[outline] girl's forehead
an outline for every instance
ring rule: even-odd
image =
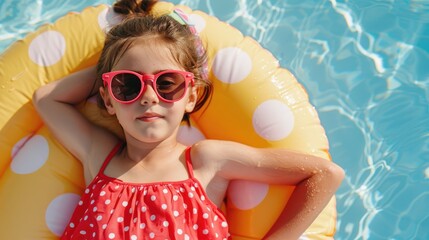
[[[146,43],[133,44],[123,55],[117,63],[112,70],[126,69],[131,70],[149,73],[167,69],[184,70],[180,64],[176,62],[169,48],[163,44],[156,44],[145,42]]]

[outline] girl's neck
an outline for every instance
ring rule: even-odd
[[[179,147],[183,147],[183,145],[177,142],[175,138],[169,138],[160,142],[148,143],[137,141],[135,141],[127,139],[127,143],[122,153],[124,158],[130,161],[137,163],[144,161],[144,162],[149,163],[153,160],[159,161],[159,159],[166,159]]]

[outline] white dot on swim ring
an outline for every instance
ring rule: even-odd
[[[65,228],[69,221],[76,206],[79,201],[80,197],[78,194],[68,193],[67,194],[63,194],[57,197],[51,201],[45,213],[45,220],[49,230],[57,236],[61,236]]]
[[[194,25],[198,33],[202,32],[205,29],[206,23],[204,19],[204,18],[197,14],[191,14],[189,17],[189,22]]]
[[[267,140],[274,141],[280,140],[287,137],[293,129],[294,123],[294,116],[292,112],[289,107],[282,102],[278,100],[268,100],[259,105],[254,112],[253,115],[252,121],[254,129],[258,135]]]
[[[43,136],[39,135],[35,135],[28,139],[22,139],[16,144],[14,148],[13,159],[10,166],[11,166],[12,171],[18,174],[27,174],[32,173],[36,171],[44,165],[48,158],[49,154],[49,146],[47,140]],[[23,145],[23,141],[25,142]]]
[[[66,50],[66,44],[64,36],[60,32],[51,30],[42,33],[33,39],[29,47],[28,53],[31,60],[35,63],[41,66],[50,66],[58,62],[63,56]]]
[[[183,125],[179,127],[179,128],[177,136],[177,141],[187,146],[190,146],[197,142],[198,142],[205,139],[205,136],[196,128],[192,126],[187,126]]]
[[[212,67],[214,75],[221,81],[225,83],[235,83],[239,82],[243,80],[248,76],[251,71],[252,67],[252,62],[250,56],[244,51],[239,48],[235,47],[228,47],[220,50],[216,53]]]
[[[108,31],[114,26],[118,24],[118,23],[122,21],[122,16],[119,14],[115,13],[111,7],[109,7],[100,12],[100,13],[98,16],[98,23],[101,29],[107,32]]]
[[[20,149],[24,146],[27,141],[27,140],[31,138],[31,136],[27,136],[22,138],[13,146],[11,153],[12,158],[17,154]]]
[[[228,192],[229,200],[239,209],[244,210],[248,210],[254,208],[262,202],[266,196],[268,192],[269,186],[266,184],[246,181],[236,180],[231,182],[228,188]]]

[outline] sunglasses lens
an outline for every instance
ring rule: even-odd
[[[142,88],[141,82],[139,78],[135,75],[130,73],[121,73],[114,76],[111,83],[111,87],[114,97],[121,101],[126,101],[124,102],[135,100],[138,96]]]
[[[166,100],[173,101],[181,99],[184,96],[185,92],[186,85],[184,76],[178,73],[164,73],[158,77],[156,81],[156,85],[157,91],[160,97]]]

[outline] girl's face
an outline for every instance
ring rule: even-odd
[[[127,104],[120,103],[112,98],[106,88],[100,88],[100,93],[104,100],[107,109],[110,114],[115,114],[119,122],[124,130],[127,141],[134,139],[143,142],[157,143],[169,139],[175,141],[178,128],[185,112],[190,112],[193,110],[197,96],[195,88],[189,87],[184,97],[176,102],[168,103],[160,100],[151,85],[149,84],[144,92],[137,101]],[[161,44],[155,44],[144,41],[143,43],[135,42],[135,44],[128,49],[111,71],[124,70],[129,70],[141,73],[152,74],[167,70],[184,70],[179,64],[175,62],[169,50]]]

